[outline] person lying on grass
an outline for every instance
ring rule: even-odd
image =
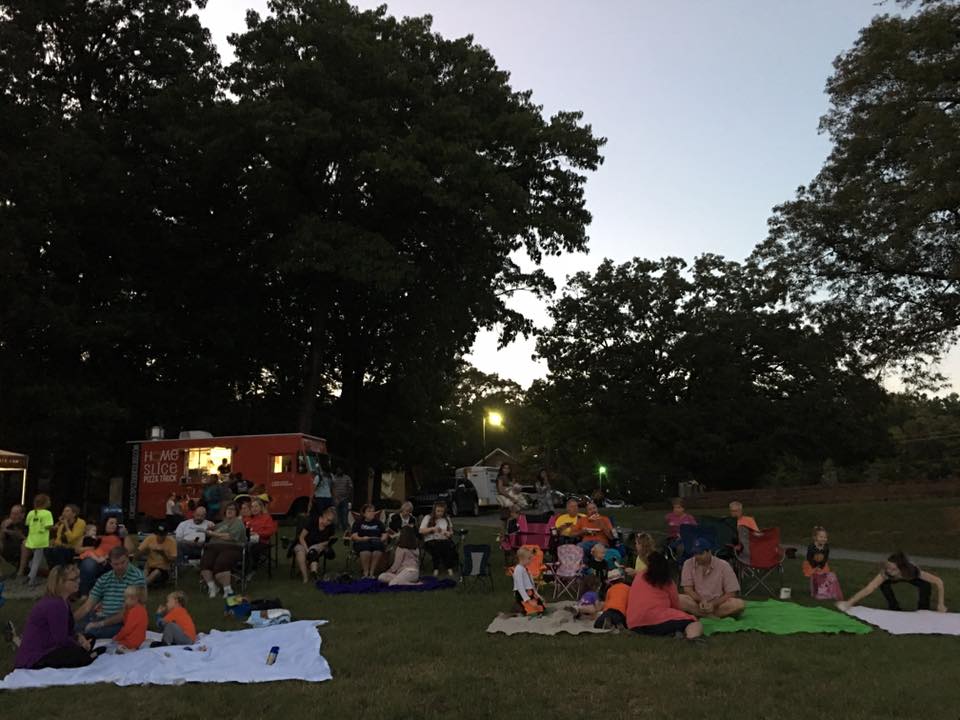
[[[156,622],[162,634],[162,641],[152,643],[151,647],[163,645],[190,645],[196,641],[197,634],[194,622],[186,608],[187,596],[183,591],[175,591],[167,595],[166,602],[157,608],[156,617]]]
[[[844,611],[856,605],[879,588],[885,599],[890,610],[895,611],[902,611],[892,587],[898,583],[907,583],[917,588],[918,594],[917,610],[931,610],[931,589],[937,588],[937,611],[942,613],[947,611],[943,582],[938,576],[924,571],[910,561],[903,552],[899,551],[888,557],[886,562],[877,575],[863,588],[846,601],[837,602],[837,608]]]
[[[352,529],[351,539],[353,551],[357,553],[361,564],[362,577],[375,577],[375,572],[379,565],[385,550],[385,545],[387,538],[387,532],[384,523],[378,518],[375,506],[371,504],[363,506],[362,517],[355,522]]]
[[[545,611],[544,602],[537,590],[528,568],[533,558],[533,554],[527,547],[522,547],[517,550],[517,563],[513,572],[513,586],[515,603],[514,612],[526,615],[539,615]]]
[[[745,607],[744,601],[736,596],[741,589],[735,573],[729,563],[713,555],[710,544],[700,538],[693,547],[694,556],[685,561],[681,574],[681,584],[684,594],[680,596],[680,607],[686,612],[698,617],[711,617],[720,618],[740,615]]]
[[[681,598],[671,577],[670,563],[661,552],[653,552],[648,558],[648,567],[643,574],[636,576],[630,587],[627,606],[626,619],[627,627],[639,634],[659,636],[679,635],[693,641],[701,637],[703,632],[702,623],[692,614],[684,611],[681,605]]]

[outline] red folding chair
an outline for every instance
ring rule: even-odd
[[[771,597],[778,593],[783,584],[783,566],[784,552],[780,542],[781,534],[779,528],[770,528],[748,533],[748,542],[744,552],[737,555],[737,568],[741,581],[741,595],[745,597],[762,587]],[[777,591],[771,588],[773,578],[777,580]]]

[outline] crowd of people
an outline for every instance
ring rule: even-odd
[[[575,543],[583,552],[578,602],[571,608],[578,616],[594,617],[596,628],[622,627],[647,635],[677,635],[695,641],[703,635],[702,618],[738,618],[746,609],[735,564],[750,554],[744,544],[764,534],[753,517],[744,513],[742,502],[730,502],[728,525],[738,539],[729,547],[719,547],[706,534],[696,538],[691,547],[683,547],[682,526],[698,526],[697,518],[687,512],[682,499],[676,498],[666,516],[663,539],[658,547],[650,533],[638,532],[626,543],[620,541],[611,521],[601,514],[596,503],[588,502],[583,512],[577,500],[571,499],[563,512],[550,517],[554,548]],[[847,611],[879,588],[890,610],[902,609],[893,588],[900,582],[915,586],[918,593],[917,609],[946,611],[942,579],[917,567],[901,551],[891,555],[873,581],[847,600],[843,599],[838,578],[829,566],[829,539],[825,527],[814,527],[802,566],[813,598],[837,600],[837,608]],[[543,614],[545,605],[530,568],[536,560],[535,553],[525,546],[517,550],[513,578],[514,612],[529,615]],[[518,512],[510,507],[506,531],[515,533]],[[725,551],[732,561],[719,556]]]
[[[101,651],[96,641],[108,639],[115,652],[131,652],[142,646],[150,623],[146,608],[147,590],[170,584],[174,572],[185,564],[196,563],[209,598],[234,595],[233,581],[243,556],[268,553],[277,524],[268,511],[269,496],[238,493],[225,502],[223,496],[175,511],[176,497],[172,495],[164,519],[145,534],[131,533],[116,515],[84,519],[77,505],[66,503],[55,521],[49,496],[38,493],[29,512],[15,504],[0,524],[0,555],[28,585],[45,584],[45,593],[31,611],[21,634],[8,628],[17,645],[17,668],[76,667],[91,663]],[[651,533],[638,532],[625,541],[597,503],[569,500],[561,513],[553,513],[553,494],[546,472],[537,476],[536,502],[522,501],[506,465],[498,481],[508,535],[519,531],[521,504],[543,517],[548,502],[554,547],[576,546],[583,576],[575,614],[591,618],[598,628],[625,628],[647,635],[676,635],[695,641],[703,635],[702,618],[739,617],[746,609],[735,568],[703,537],[684,548],[684,527],[699,524],[678,498],[664,518],[663,538],[658,544]],[[388,517],[370,504],[351,514],[352,481],[338,468],[336,473],[317,472],[314,497],[288,549],[304,583],[319,577],[324,561],[334,558],[338,540],[356,556],[361,575],[389,585],[411,585],[420,582],[421,550],[430,556],[434,575],[453,575],[458,563],[454,524],[443,501],[418,520],[409,501]],[[922,569],[900,552],[890,555],[874,579],[845,601],[836,574],[831,570],[828,530],[814,527],[802,566],[813,598],[834,600],[845,611],[879,589],[891,610],[902,609],[894,587],[906,583],[917,589],[917,608],[946,611],[943,581]],[[174,589],[154,613],[160,644],[174,645],[194,643],[198,632],[187,608],[187,594]],[[537,558],[527,547],[520,547],[512,567],[514,611],[532,616],[544,612],[545,604],[531,569]],[[729,505],[729,524],[737,530],[738,543],[764,532],[738,501]],[[257,490],[242,478],[232,477],[236,490]],[[744,547],[727,548],[736,556]]]

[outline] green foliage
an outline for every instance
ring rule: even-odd
[[[776,208],[768,241],[757,252],[769,268],[792,278],[795,299],[807,304],[821,321],[842,328],[867,361],[879,368],[895,363],[922,379],[925,354],[936,356],[955,336],[960,322],[960,136],[960,5],[954,2],[928,2],[910,17],[879,16],[863,30],[853,48],[836,59],[835,72],[826,85],[832,106],[821,122],[821,130],[830,134],[834,147],[821,172],[809,185],[799,188],[795,199]]]
[[[819,466],[828,457],[844,464],[873,457],[884,449],[883,392],[875,381],[867,380],[828,329],[817,329],[806,321],[801,310],[787,306],[783,286],[752,264],[737,264],[709,255],[698,258],[690,268],[674,257],[657,262],[637,260],[617,266],[606,260],[593,275],[580,272],[550,309],[554,325],[540,336],[538,352],[550,365],[549,379],[531,390],[528,397],[552,420],[543,430],[540,445],[549,447],[559,463],[590,486],[598,462],[610,466],[610,477],[642,496],[672,492],[661,483],[692,477],[713,488],[757,485],[788,455]]]

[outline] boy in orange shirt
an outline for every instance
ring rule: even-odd
[[[186,609],[187,595],[182,591],[176,591],[169,594],[166,599],[166,603],[159,606],[157,610],[157,623],[163,635],[162,641],[153,645],[192,645],[196,640],[197,633],[194,622]]]
[[[124,615],[122,628],[113,639],[117,644],[117,653],[129,652],[138,650],[145,641],[148,624],[147,612],[144,604],[146,599],[146,589],[142,586],[128,586],[124,592]]]
[[[630,588],[624,581],[623,571],[618,568],[608,570],[607,577],[608,586],[603,604],[603,611],[596,620],[594,627],[598,629],[625,628],[628,596]]]

